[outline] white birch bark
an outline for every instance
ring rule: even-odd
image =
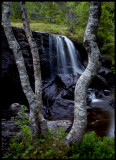
[[[4,30],[6,36],[10,49],[12,49],[16,62],[16,63],[18,70],[19,74],[22,87],[28,101],[30,105],[33,103],[34,99],[35,99],[34,94],[30,85],[29,79],[26,69],[24,61],[21,50],[20,51],[20,47],[15,38],[14,34],[12,30],[10,19],[10,11],[11,3],[9,2],[4,2],[3,5],[3,11],[2,18]]]
[[[34,108],[30,108],[30,123],[32,122],[34,118],[38,119],[40,124],[41,124],[41,130],[44,130],[46,127],[46,132],[47,130],[47,122],[44,118],[42,112],[42,104],[43,106],[42,99],[42,85],[41,72],[40,61],[37,45],[35,41],[31,31],[29,22],[28,18],[27,11],[25,4],[25,2],[20,2],[21,9],[22,13],[22,18],[24,29],[28,42],[30,46],[31,51],[33,60],[34,73],[35,81],[35,94],[36,98],[38,101],[38,109],[34,110]]]
[[[96,40],[96,36],[99,20],[100,16],[100,12],[101,6],[100,2],[90,2],[90,10],[88,22],[87,26],[85,31],[84,40],[83,42],[88,54],[88,65],[83,74],[81,75],[76,84],[74,96],[74,102],[75,100],[74,109],[74,121],[71,130],[67,136],[64,140],[64,142],[66,145],[70,145],[76,142],[76,143],[80,144],[83,136],[85,132],[85,130],[87,126],[87,113],[86,108],[87,90],[89,86],[89,85],[98,72],[101,66],[101,58],[100,53]]]
[[[11,2],[3,2],[3,12],[2,17],[3,25],[6,37],[8,41],[9,45],[9,46],[12,50],[14,55],[18,70],[22,87],[23,90],[30,106],[30,122],[32,137],[34,136],[38,136],[37,137],[42,133],[48,134],[47,133],[48,129],[47,127],[47,123],[42,114],[42,98],[41,93],[42,95],[41,84],[41,74],[40,70],[39,61],[38,55],[35,56],[34,54],[33,59],[34,63],[35,81],[35,93],[33,92],[31,87],[30,84],[28,75],[26,69],[24,61],[20,47],[15,38],[14,34],[12,30],[10,19],[11,7]],[[34,39],[33,41],[30,48],[31,48],[32,54],[33,55],[33,52],[37,50],[36,45],[34,45]],[[38,58],[37,60],[34,58]],[[38,75],[39,73],[39,77],[38,79]],[[30,36],[29,37],[30,39]],[[33,48],[34,47],[36,48]]]

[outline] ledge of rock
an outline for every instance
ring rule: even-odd
[[[60,130],[62,127],[65,131],[66,132],[67,132],[71,126],[72,124],[71,120],[57,120],[55,121],[47,121],[48,127],[49,128],[53,130],[53,131],[58,130]]]

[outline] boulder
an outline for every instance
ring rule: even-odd
[[[48,127],[49,128],[51,128],[49,129],[56,131],[54,130],[59,130],[63,128],[65,132],[67,132],[71,126],[72,125],[72,121],[70,120],[58,120],[54,121],[47,121]]]
[[[9,143],[11,138],[14,138],[18,134],[20,129],[22,129],[17,125],[15,124],[13,120],[9,119],[11,120],[2,119],[1,124],[1,148],[2,154],[4,154],[8,152],[10,148],[9,147]]]
[[[56,99],[60,99],[61,98],[65,99],[74,100],[74,92],[75,86],[77,81],[80,76],[80,74],[76,73],[78,74],[60,74],[56,75],[56,76],[53,81],[47,82],[49,83],[44,85],[46,86],[43,86],[43,99],[45,106],[48,100],[50,103],[50,107],[53,104]]]
[[[99,90],[104,89],[109,89],[109,86],[107,82],[104,77],[103,77],[99,75],[96,75],[98,76],[94,76],[96,77],[94,78],[89,86],[91,88],[95,88]]]
[[[115,99],[112,99],[109,103],[115,110]]]
[[[106,56],[102,56],[102,66],[110,69],[112,64],[112,62],[111,58],[110,58]]]
[[[18,103],[15,103],[11,104],[11,105],[8,110],[8,113],[10,117],[14,117],[18,115],[17,114],[21,109],[22,111],[22,108],[20,104]]]
[[[79,78],[81,74],[77,73],[72,73],[74,74],[58,74],[55,79],[55,81],[59,82],[65,89],[69,89],[70,87],[75,86],[77,81]]]
[[[59,119],[63,119],[61,118],[68,119],[73,119],[74,113],[74,101],[65,99],[59,99],[55,100],[55,101],[51,107],[51,113],[54,118],[54,120]]]
[[[104,67],[103,67],[99,70],[98,75],[99,75],[103,77],[103,79],[104,77],[107,82],[109,86],[113,86],[115,83],[115,76],[112,70],[108,68]]]

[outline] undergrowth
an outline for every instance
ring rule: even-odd
[[[110,139],[109,137],[104,137],[102,138],[98,137],[94,131],[85,134],[80,145],[76,144],[71,145],[73,146],[68,147],[64,146],[63,142],[63,138],[68,134],[64,131],[63,127],[61,130],[56,130],[54,131],[50,129],[49,128],[47,138],[45,135],[41,135],[39,139],[36,138],[32,144],[31,137],[31,133],[29,125],[29,119],[27,118],[27,114],[24,112],[27,110],[26,106],[22,105],[23,110],[19,111],[19,115],[23,115],[22,118],[15,119],[16,124],[21,126],[20,132],[20,136],[18,137],[11,138],[10,143],[10,149],[8,153],[1,158],[6,159],[115,159],[115,149],[114,138]]]

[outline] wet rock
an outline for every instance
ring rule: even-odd
[[[115,83],[115,75],[114,75],[112,70],[108,68],[104,67],[103,67],[99,70],[98,75],[99,75],[103,77],[104,77],[107,82],[109,86],[113,86]]]
[[[57,120],[55,121],[47,121],[48,127],[49,128],[55,131],[55,130],[59,130],[63,128],[66,132],[71,126],[72,125],[72,121],[70,120]]]
[[[59,119],[70,119],[68,118],[72,119],[73,118],[74,110],[74,101],[63,99],[57,99],[53,104],[51,107],[51,113],[54,118],[54,120]]]
[[[9,112],[14,112],[12,113],[17,114],[21,109],[22,111],[22,108],[20,104],[18,103],[14,103],[10,105],[12,106],[9,107]]]
[[[92,81],[89,87],[91,88],[95,88],[99,90],[104,89],[109,89],[109,86],[107,82],[104,77],[103,77],[99,75],[97,75]]]
[[[100,98],[104,97],[104,92],[101,88],[101,90],[96,90],[95,92],[96,98]]]
[[[91,111],[92,109],[92,107],[90,106],[86,106],[87,112]]]
[[[102,66],[103,66],[110,69],[112,64],[112,62],[111,58],[110,58],[106,56],[102,56]]]
[[[18,132],[19,134],[20,127],[15,124],[13,120],[10,120],[2,119],[1,124],[1,132],[2,130],[1,134],[2,138],[1,137],[2,146],[1,144],[2,154],[6,153],[9,149],[9,143],[10,139],[16,136],[17,136]]]
[[[115,110],[115,99],[112,99],[109,103]]]
[[[104,90],[104,95],[107,96],[111,94],[111,91],[107,90]]]
[[[63,90],[61,97],[64,99],[74,100],[74,87],[72,88],[67,89],[69,90]]]
[[[98,73],[100,75],[105,78],[108,73],[112,73],[111,69],[107,68],[102,66]]]
[[[21,47],[21,49],[29,49],[29,45],[28,42],[22,41],[18,41],[18,42]]]
[[[65,89],[67,89],[76,85],[76,83],[79,78],[81,74],[77,73],[73,74],[59,74],[56,76],[55,81],[59,82]]]
[[[87,105],[89,105],[92,101],[92,100],[88,95],[87,97]]]
[[[48,76],[49,71],[48,62],[49,46],[49,34],[45,33],[38,32],[32,31],[32,33],[37,43],[38,49],[40,56],[40,60],[42,72],[42,77],[44,78]],[[3,27],[1,25],[2,39],[2,76],[4,77],[5,72],[4,67],[9,74],[9,68],[11,65],[15,67],[16,68],[14,57],[11,49],[10,49],[4,33]],[[31,52],[26,36],[24,30],[21,28],[12,27],[13,31],[17,41],[19,44],[21,48],[22,54],[23,52],[24,59],[25,61],[29,62],[31,58],[32,60]],[[31,63],[26,63],[27,71],[28,69],[28,65],[32,67],[33,69],[33,63],[31,60]],[[43,38],[43,45],[45,49],[45,51],[42,50],[42,48],[40,48],[41,44],[41,39]],[[11,56],[13,57],[13,61],[11,61]],[[26,57],[28,59],[26,60],[25,59]],[[46,65],[47,67],[47,72],[46,69]],[[43,59],[42,57],[44,57],[44,61]],[[32,76],[31,74],[30,72],[30,76]]]
[[[56,82],[53,82],[49,84],[48,87],[44,88],[43,91],[43,100],[45,105],[46,105],[48,100],[49,100],[49,105],[51,106],[57,98],[61,98],[62,91],[63,89],[60,84]]]
[[[80,76],[80,74],[76,73],[78,74],[60,74],[56,75],[56,77],[54,79],[43,86],[43,97],[44,105],[48,104],[47,103],[48,100],[49,102],[50,107],[55,101],[55,100],[60,99],[65,99],[74,100],[74,92],[75,86],[77,81]]]
[[[15,103],[11,104],[11,105],[8,110],[6,117],[7,119],[11,119],[11,117],[16,117],[18,112],[21,110],[22,110],[22,108],[20,104],[18,103]]]

